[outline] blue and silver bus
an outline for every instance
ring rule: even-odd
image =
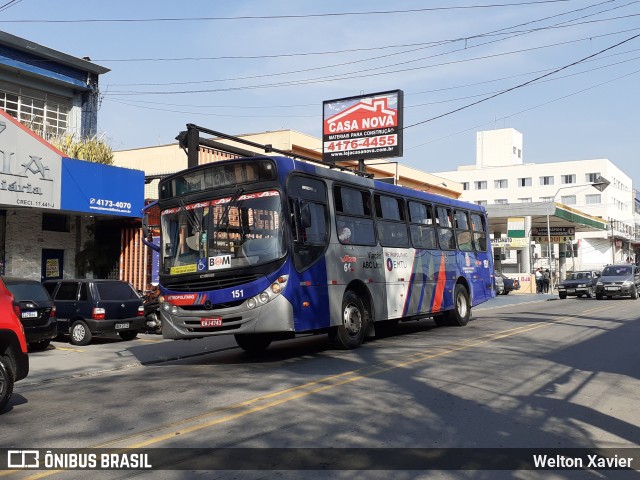
[[[438,326],[465,326],[469,320],[472,307],[493,298],[493,262],[486,212],[481,206],[388,183],[296,159],[276,156],[257,156],[198,165],[162,179],[159,184],[160,238],[160,275],[162,335],[170,339],[189,339],[220,335],[234,335],[239,346],[248,351],[264,350],[275,340],[291,338],[300,333],[326,333],[338,348],[355,349],[378,328],[402,321],[432,317]]]

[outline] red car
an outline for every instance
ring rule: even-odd
[[[12,295],[5,286],[4,282],[0,279],[0,413],[5,408],[9,401],[13,392],[14,382],[25,378],[29,371],[29,362],[27,350],[27,345],[23,328],[18,316],[21,308],[14,300]]]

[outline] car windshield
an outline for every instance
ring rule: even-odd
[[[632,270],[632,266],[606,266],[602,272],[602,276],[627,276],[631,275]]]
[[[164,210],[161,214],[162,233],[161,250],[163,256],[162,273],[172,275],[177,274],[219,270],[262,264],[283,257],[285,250],[282,202],[279,192],[272,190],[248,193],[238,190],[235,195]]]
[[[6,285],[16,301],[32,301],[36,302],[45,301],[50,301],[50,298],[47,292],[41,284],[37,283],[7,283]]]
[[[567,280],[574,280],[591,279],[592,277],[590,272],[575,272],[567,275]]]
[[[96,286],[100,300],[128,300],[140,298],[137,293],[129,283],[123,282],[97,282]]]

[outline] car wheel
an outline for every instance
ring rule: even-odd
[[[272,339],[271,335],[265,334],[236,334],[234,336],[237,343],[239,347],[246,351],[250,353],[259,353],[267,349],[271,343]]]
[[[342,325],[332,328],[329,334],[330,341],[336,348],[345,349],[354,349],[359,347],[364,341],[367,326],[369,319],[369,315],[361,299],[352,291],[346,291],[343,298],[342,305],[342,310],[343,314],[342,321]]]
[[[603,298],[603,294],[601,293],[596,293],[596,299],[598,300],[602,300]]]
[[[509,293],[508,289],[507,291],[506,289],[504,292],[504,295],[508,295]]]
[[[559,298],[561,299],[565,299],[567,298],[567,294],[563,292],[561,293],[559,293]]]
[[[50,343],[50,339],[46,339],[37,342],[29,343],[29,349],[32,351],[43,351],[48,347]]]
[[[468,290],[461,284],[456,284],[454,291],[454,308],[443,313],[449,326],[465,326],[469,321],[471,309]]]
[[[586,294],[587,298],[592,298],[594,294],[592,288],[589,288]]]
[[[638,297],[638,292],[637,287],[634,287],[631,292],[631,298],[633,299],[637,299]]]
[[[138,335],[139,332],[135,330],[131,331],[124,331],[118,332],[120,337],[124,340],[127,341],[135,339]]]
[[[72,325],[70,335],[71,333],[71,343],[75,345],[82,346],[89,344],[91,340],[92,336],[91,332],[85,322],[81,320],[76,320]]]
[[[12,395],[14,384],[14,375],[11,369],[10,364],[9,357],[5,356],[0,356],[0,412],[2,412],[9,401]]]

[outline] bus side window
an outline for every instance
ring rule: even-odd
[[[436,219],[438,227],[438,236],[440,248],[444,250],[453,250],[456,248],[454,235],[453,234],[453,226],[452,222],[451,209],[443,206],[438,206],[436,209],[437,214]]]
[[[375,198],[376,215],[378,219],[377,227],[378,238],[381,246],[404,247],[409,247],[409,242],[407,228],[405,221],[405,212],[404,201],[398,198],[375,194]]]
[[[462,251],[473,251],[472,235],[470,229],[467,214],[465,211],[456,209],[454,212],[455,225],[458,248]]]
[[[470,214],[471,219],[471,223],[473,234],[473,238],[474,246],[476,251],[487,251],[488,242],[487,241],[487,236],[486,225],[484,219],[482,215],[475,213]]]
[[[362,245],[375,245],[375,237],[374,224],[372,216],[371,201],[371,196],[369,192],[352,188],[340,186],[334,186],[333,190],[336,213],[335,219],[336,223],[336,229],[340,243],[346,243]],[[348,229],[349,235],[345,229]]]

